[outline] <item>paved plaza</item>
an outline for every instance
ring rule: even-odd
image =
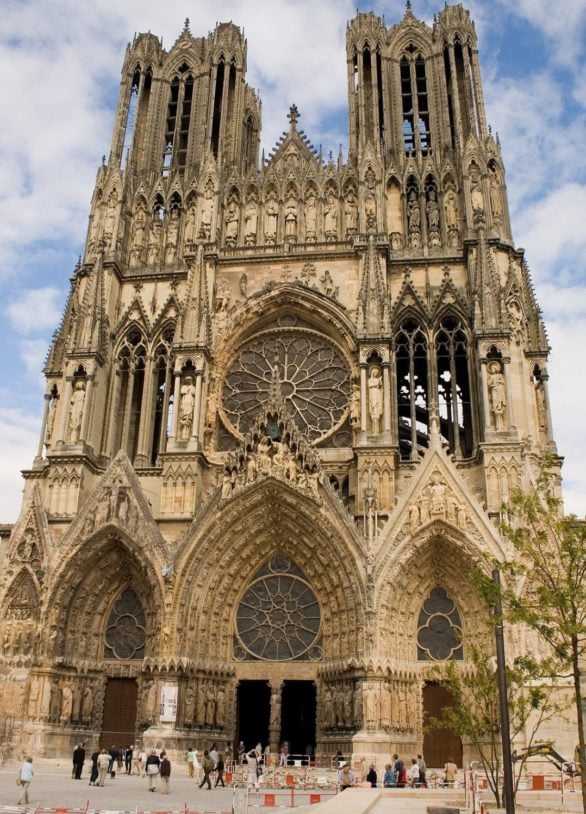
[[[37,809],[76,809],[90,812],[179,812],[187,810],[191,812],[220,812],[246,814],[244,789],[230,787],[199,790],[196,780],[188,778],[185,766],[173,767],[169,795],[163,795],[160,790],[148,792],[148,779],[135,775],[117,774],[114,779],[108,778],[104,788],[89,786],[89,771],[85,771],[81,780],[72,780],[70,764],[64,761],[46,765],[35,765],[35,775],[29,791],[30,804],[20,809],[33,812]],[[251,792],[248,802],[249,811],[277,811],[282,814],[292,811],[303,814],[311,810],[313,814],[357,814],[368,811],[372,814],[425,814],[429,804],[457,804],[464,810],[464,794],[432,789],[419,791],[411,790],[353,789],[335,796],[320,791],[322,804],[309,806],[309,790],[295,790],[293,799],[290,790],[265,788],[258,794]],[[517,803],[518,814],[525,812],[581,812],[581,795],[567,793],[565,803],[561,804],[559,792],[523,793]],[[15,782],[18,771],[17,763],[0,768],[0,812],[14,810],[21,791]],[[274,806],[266,807],[267,794],[274,794]],[[490,803],[490,795],[485,795],[484,799]]]

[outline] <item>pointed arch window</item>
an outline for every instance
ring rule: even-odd
[[[447,443],[450,452],[459,457],[469,457],[473,451],[473,428],[467,333],[461,319],[452,315],[446,315],[442,319],[436,332],[435,343],[438,399],[438,405],[441,435]]]
[[[401,459],[407,460],[417,460],[420,454],[428,444],[429,424],[428,347],[427,337],[417,321],[412,318],[407,318],[401,324],[395,337],[397,389],[398,395],[398,434]]]
[[[172,167],[183,173],[186,165],[189,136],[193,105],[194,85],[194,80],[188,65],[184,63],[179,68],[179,75],[174,76],[170,84],[170,93],[167,111],[165,138],[165,146],[163,156],[163,175],[167,176]]]
[[[117,359],[118,393],[116,412],[114,450],[125,449],[130,459],[134,460],[138,446],[138,435],[144,384],[144,379],[146,360],[146,347],[141,331],[134,327],[127,334],[120,348]]]
[[[419,661],[430,660],[434,661],[463,660],[462,626],[460,616],[454,601],[443,587],[434,587],[423,604],[418,618],[417,631],[417,657]]]
[[[168,417],[172,402],[171,386],[172,376],[172,347],[174,335],[174,327],[170,326],[163,331],[160,341],[154,350],[154,367],[155,385],[152,438],[150,456],[150,462],[153,466],[158,463],[160,454],[165,451],[168,434]]]
[[[403,148],[408,154],[418,152],[427,155],[431,150],[432,143],[425,60],[412,44],[399,62],[403,127]]]
[[[105,659],[128,660],[144,659],[146,640],[146,622],[144,610],[138,596],[132,588],[126,588],[114,604],[110,612],[104,637],[104,655]]]

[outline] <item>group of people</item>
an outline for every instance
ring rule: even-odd
[[[208,790],[212,789],[211,780],[211,775],[215,772],[215,782],[214,787],[220,785],[224,788],[224,775],[226,760],[230,760],[230,754],[228,746],[224,754],[218,751],[216,743],[213,743],[209,750],[204,750],[203,755],[200,761],[197,751],[191,747],[188,750],[186,756],[188,767],[189,777],[200,779],[199,788],[203,788],[205,784]]]
[[[416,758],[412,758],[410,768],[403,761],[396,752],[393,756],[393,763],[386,763],[382,786],[386,788],[397,787],[401,788],[408,787],[427,788],[427,779],[426,775],[427,769],[425,760],[422,754],[418,754]],[[344,761],[339,751],[336,757],[339,767],[338,783],[341,791],[356,785],[356,777],[349,764]],[[370,764],[365,780],[372,788],[377,788],[379,783],[377,771],[374,764]]]

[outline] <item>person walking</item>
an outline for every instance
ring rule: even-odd
[[[189,747],[187,753],[187,757],[188,773],[190,778],[193,778],[195,774],[195,764],[194,766],[195,759],[195,755],[193,747]]]
[[[149,782],[148,791],[155,792],[157,783],[156,779],[159,773],[160,765],[160,759],[155,750],[152,750],[146,760],[146,772]]]
[[[97,759],[98,773],[98,781],[97,785],[103,787],[105,783],[105,779],[110,763],[110,756],[104,747],[99,755]]]
[[[75,779],[81,779],[82,772],[85,759],[85,752],[84,743],[79,743],[81,744],[77,744],[73,752],[73,770],[72,777]]]
[[[211,790],[212,786],[211,785],[210,774],[214,767],[214,763],[209,755],[208,750],[204,750],[203,757],[201,763],[203,771],[203,778],[199,786],[200,789],[207,783],[208,790]]]
[[[91,756],[91,772],[89,780],[89,785],[95,786],[97,781],[99,772],[98,767],[98,763],[99,751],[95,750]]]
[[[27,757],[21,766],[19,773],[19,783],[22,789],[21,795],[16,805],[29,804],[29,799],[28,790],[32,781],[34,773],[32,764],[33,760],[31,756],[27,756]]]
[[[427,771],[426,762],[422,754],[417,754],[419,769],[419,783],[420,787],[427,788],[426,769]]]
[[[161,754],[160,767],[159,767],[161,782],[161,792],[164,794],[169,794],[170,790],[171,763],[164,750]]]
[[[225,765],[224,760],[222,753],[219,753],[218,758],[216,765],[216,771],[217,775],[215,785],[216,788],[220,783],[223,788],[225,785],[223,777]]]

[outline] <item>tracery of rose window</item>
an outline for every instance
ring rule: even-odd
[[[340,350],[322,334],[305,329],[268,330],[254,337],[238,351],[224,379],[222,390],[223,418],[236,434],[242,436],[250,429],[259,410],[267,401],[277,378],[281,395],[291,416],[300,430],[312,441],[320,440],[340,427],[347,415],[350,391],[350,378],[348,366]]]

